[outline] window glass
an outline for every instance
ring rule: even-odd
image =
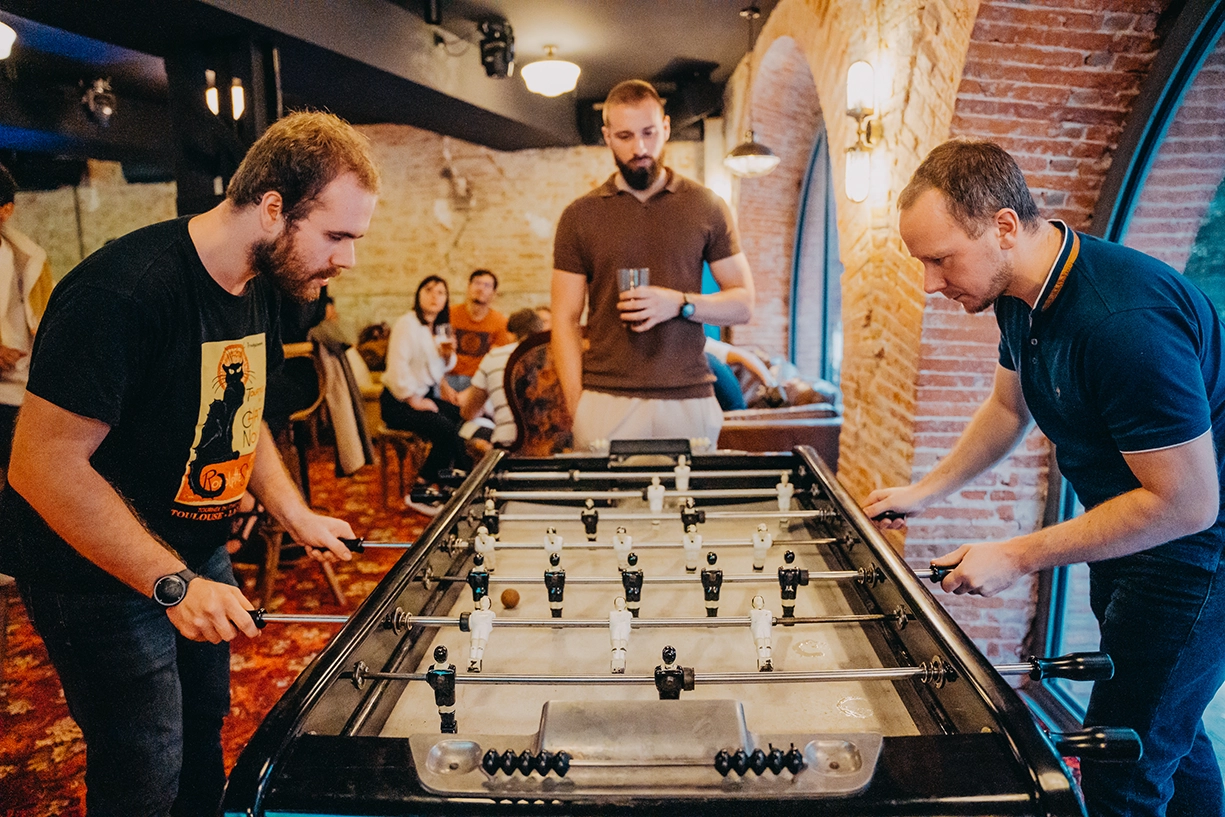
[[[798,223],[792,279],[790,357],[800,376],[806,379],[823,378],[838,386],[842,359],[841,283],[842,266],[839,257],[838,239],[828,144],[823,127],[816,139],[805,184]]]

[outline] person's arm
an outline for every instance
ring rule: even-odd
[[[438,407],[434,401],[425,396],[431,384],[423,380],[419,373],[429,367],[413,359],[416,354],[427,354],[430,350],[418,349],[412,323],[416,318],[405,316],[394,325],[389,338],[385,372],[382,379],[385,388],[397,399],[416,410],[438,412]],[[433,341],[430,336],[431,350]]]
[[[583,275],[555,269],[552,276],[551,297],[551,309],[553,316],[551,347],[560,385],[571,417],[575,417],[582,388],[582,340],[580,320],[587,299],[587,280]]]
[[[920,512],[964,485],[1008,455],[1028,432],[1032,419],[1024,400],[1018,375],[1013,371],[997,364],[991,395],[978,409],[951,452],[918,482],[908,486],[880,489],[869,494],[863,504],[864,512],[871,518],[890,510],[905,514]],[[880,528],[900,528],[905,522],[901,519],[879,521]]]
[[[678,317],[686,299],[696,307],[690,318],[693,322],[724,326],[747,323],[751,319],[755,301],[755,291],[751,272],[746,258],[742,252],[709,264],[711,272],[720,289],[717,293],[689,293],[658,286],[638,287],[622,293],[617,305],[621,317],[633,331],[644,332],[661,323]]]
[[[775,379],[764,362],[754,354],[738,347],[732,346],[728,350],[728,362],[741,365],[749,371],[767,387],[775,386]]]
[[[294,542],[305,546],[307,554],[320,561],[351,560],[351,553],[338,538],[354,538],[354,534],[349,524],[343,520],[317,514],[307,506],[285,468],[267,425],[262,423],[248,489],[283,526]]]
[[[71,412],[28,392],[14,432],[13,452],[8,475],[10,487],[24,497],[54,531],[87,559],[145,596],[151,596],[156,579],[187,567],[166,543],[159,541],[136,517],[126,502],[93,467],[89,460],[111,429],[106,423]],[[166,610],[170,621],[185,638],[215,642],[232,640],[240,630],[252,638],[259,633],[247,611],[252,607],[237,587],[200,577],[190,582],[182,603]]]
[[[1122,455],[1141,486],[1098,505],[1075,519],[1001,542],[967,544],[935,561],[942,566],[958,565],[943,581],[941,586],[948,592],[989,596],[1002,591],[1026,574],[1056,566],[1121,557],[1206,529],[1216,521],[1221,503],[1212,433],[1206,432],[1194,440],[1175,447]]]
[[[459,393],[459,405],[461,415],[466,422],[478,416],[488,398],[488,392],[475,386],[470,386]]]

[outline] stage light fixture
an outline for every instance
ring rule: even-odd
[[[86,90],[81,100],[89,115],[102,127],[107,127],[117,108],[117,100],[108,79],[99,78],[92,81]]]
[[[514,41],[513,30],[508,21],[495,19],[480,22],[479,27],[482,37],[480,44],[481,60],[487,75],[494,78],[506,78],[512,76],[514,71]]]

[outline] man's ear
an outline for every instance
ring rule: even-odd
[[[3,226],[12,216],[15,210],[15,202],[9,202],[0,207],[0,226]]]
[[[264,231],[278,234],[283,226],[283,199],[279,191],[267,191],[261,197],[256,206],[260,217],[260,226]]]
[[[670,117],[666,115],[663,118],[663,134],[665,143],[670,139]]]
[[[1020,237],[1023,226],[1017,213],[1010,208],[1003,208],[996,213],[994,221],[994,227],[996,231],[1000,249],[1009,250],[1014,249]]]

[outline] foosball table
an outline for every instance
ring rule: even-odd
[[[228,815],[301,814],[354,815],[671,813],[821,815],[1080,815],[1084,812],[1061,756],[1135,757],[1138,742],[1116,729],[1048,736],[1003,676],[1107,678],[1109,657],[1085,654],[991,667],[927,589],[940,569],[912,571],[890,547],[811,448],[788,453],[694,455],[678,440],[615,444],[608,455],[513,460],[496,451],[474,468],[416,543],[380,543],[407,548],[402,558],[273,709],[232,770],[222,810]],[[328,618],[261,614],[260,624],[283,626]]]

